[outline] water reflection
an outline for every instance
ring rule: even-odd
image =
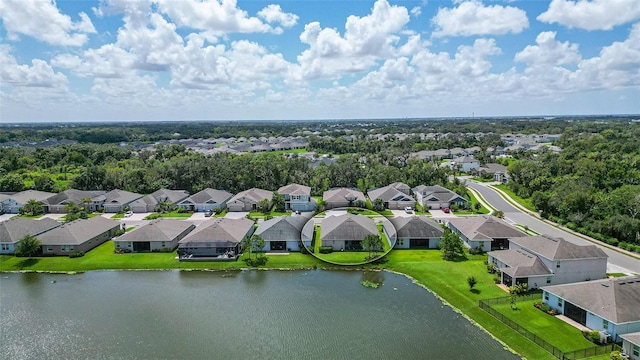
[[[366,270],[362,272],[361,279],[361,283],[365,282],[372,283],[373,283],[379,286],[382,286],[384,282],[385,278],[385,272],[381,271]]]

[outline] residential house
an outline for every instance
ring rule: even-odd
[[[360,190],[352,188],[334,188],[324,192],[322,197],[325,204],[325,209],[330,209],[335,208],[357,206],[360,204],[364,207],[366,200],[364,194]]]
[[[444,232],[441,226],[434,220],[425,216],[413,216],[409,217],[396,217],[389,219],[395,228],[397,238],[394,248],[402,249],[417,248],[429,248],[433,249],[438,248],[438,244]]]
[[[273,192],[257,188],[253,188],[241,192],[232,197],[227,203],[228,211],[250,211],[258,209],[258,205],[262,200],[267,200],[269,204],[269,208],[271,208],[272,200],[273,196]]]
[[[543,293],[543,302],[563,315],[592,330],[597,330],[608,334],[613,341],[619,341],[618,336],[633,333],[640,332],[640,275],[626,277],[596,280],[591,281],[542,287]]]
[[[230,258],[236,258],[241,252],[241,243],[244,238],[253,234],[254,228],[254,222],[245,218],[238,219],[220,218],[216,218],[208,221],[201,224],[193,231],[179,241],[178,248],[178,252],[180,259],[184,259],[201,257],[225,259]]]
[[[488,261],[496,266],[501,273],[502,283],[511,286],[516,284],[527,283],[530,289],[538,288],[538,286],[570,283],[605,278],[608,256],[600,249],[594,245],[582,246],[569,242],[561,238],[557,238],[545,235],[516,237],[509,239],[509,250],[501,250],[488,252]]]
[[[316,209],[317,203],[315,199],[311,198],[311,188],[307,186],[296,184],[291,184],[279,188],[277,192],[283,196],[285,204],[285,211],[313,211]]]
[[[460,172],[467,173],[476,169],[481,166],[478,160],[472,157],[468,156],[461,156],[463,157],[458,157],[444,164],[450,168]]]
[[[408,185],[398,182],[380,188],[368,190],[367,193],[373,206],[378,198],[384,202],[384,209],[404,209],[405,207],[409,207],[413,208],[415,205],[415,200],[411,195],[411,190]]]
[[[640,360],[640,332],[636,332],[632,333],[628,333],[619,336],[622,340],[622,345],[623,353],[627,355],[629,359],[634,360]]]
[[[157,212],[162,204],[166,204],[170,208],[189,197],[189,192],[185,190],[171,190],[163,188],[134,201],[129,205],[130,209],[135,213]]]
[[[10,195],[6,195],[3,200],[1,200],[0,206],[4,213],[14,214],[18,214],[23,206],[30,200],[35,200],[41,202],[56,194],[53,193],[34,190],[28,190],[20,192]]]
[[[264,251],[300,251],[301,231],[310,218],[309,216],[297,215],[292,216],[282,216],[273,218],[262,223],[256,230],[254,234],[262,237],[265,241]]]
[[[124,190],[115,189],[93,199],[96,201],[103,207],[105,213],[116,213],[124,211],[130,204],[139,199],[143,197],[143,195],[126,191]]]
[[[322,246],[331,246],[334,250],[358,250],[362,249],[361,242],[367,235],[374,235],[378,236],[378,230],[374,221],[368,217],[360,215],[348,214],[324,217],[321,222],[320,235]]]
[[[523,237],[525,234],[516,228],[510,225],[501,219],[490,215],[483,215],[483,216],[464,218],[456,218],[450,219],[447,225],[453,232],[459,235],[467,248],[479,248],[484,251],[488,251],[496,249],[504,249],[508,248],[508,238]]]
[[[412,189],[417,201],[425,210],[430,209],[434,209],[449,208],[453,205],[463,207],[467,204],[468,200],[454,192],[439,185],[431,186],[420,185]]]
[[[207,188],[194,194],[178,203],[178,207],[191,211],[203,212],[208,210],[213,211],[217,209],[223,210],[226,206],[227,202],[233,195],[227,191]]]
[[[137,252],[173,251],[178,246],[178,242],[194,229],[195,225],[191,222],[173,219],[156,219],[118,237],[113,239],[115,248]]]
[[[476,169],[477,177],[484,177],[485,174],[493,174],[493,180],[499,182],[504,183],[508,183],[508,178],[507,167],[503,165],[495,163],[488,163]]]
[[[80,219],[69,222],[41,234],[37,236],[41,243],[42,251],[44,255],[68,255],[74,252],[87,252],[114,237],[116,232],[120,227],[120,223],[113,220],[100,216],[87,219]]]
[[[79,208],[84,208],[89,212],[97,211],[102,201],[93,200],[96,198],[100,198],[100,196],[105,194],[105,191],[86,191],[74,189],[67,189],[42,201],[44,211],[48,213],[67,213],[67,205],[71,203],[76,204]]]
[[[20,217],[15,217],[4,221],[0,222],[0,254],[13,254],[18,243],[26,234],[36,236],[55,228],[62,224],[50,218],[44,218],[39,220]]]

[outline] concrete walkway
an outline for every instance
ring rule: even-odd
[[[575,321],[571,319],[564,315],[556,315],[556,318],[582,331],[589,331],[592,330]]]

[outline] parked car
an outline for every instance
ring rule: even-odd
[[[131,217],[133,215],[133,211],[126,211],[124,215],[124,217]]]
[[[441,209],[443,210],[442,211],[445,213],[450,213],[450,208],[446,207]]]
[[[414,212],[413,211],[412,207],[405,207],[404,209],[406,213],[410,214]]]
[[[213,213],[213,211],[211,210],[207,210],[204,212],[204,216],[207,217],[211,217]]]

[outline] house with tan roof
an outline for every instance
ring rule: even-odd
[[[186,260],[200,257],[222,259],[237,258],[241,252],[241,243],[244,238],[253,234],[254,230],[254,222],[246,218],[237,219],[221,218],[217,218],[206,221],[198,226],[178,243],[178,253],[181,260]]]
[[[191,211],[203,212],[208,210],[213,211],[217,209],[225,209],[227,202],[233,195],[227,191],[207,188],[202,190],[179,202],[177,205],[180,208]]]
[[[395,217],[389,219],[395,229],[397,238],[394,248],[404,249],[415,248],[429,248],[433,249],[438,248],[438,244],[444,232],[441,226],[434,220],[425,216],[412,216],[408,217]]]
[[[229,211],[235,212],[240,211],[249,211],[256,210],[260,202],[266,199],[269,203],[269,208],[271,207],[273,195],[272,191],[265,190],[257,188],[253,188],[251,189],[240,192],[231,198],[227,203],[228,212]]]
[[[0,222],[0,254],[13,254],[18,243],[25,235],[32,235],[36,237],[45,232],[60,226],[62,224],[50,218],[34,219],[19,217],[15,217],[4,221]]]
[[[353,188],[334,188],[324,192],[322,198],[325,203],[325,209],[330,209],[335,208],[356,206],[360,206],[364,207],[366,200],[365,196],[360,190]]]
[[[313,211],[316,209],[317,203],[311,196],[311,188],[307,186],[298,184],[291,184],[279,188],[277,192],[283,196],[285,205],[285,211],[299,211],[303,212],[308,211]]]
[[[501,219],[490,215],[484,215],[476,217],[456,218],[450,219],[447,225],[453,232],[459,235],[467,248],[479,248],[486,252],[495,249],[504,249],[508,248],[508,238],[521,237],[527,235],[522,232]]]
[[[367,235],[374,235],[378,236],[378,230],[374,221],[366,216],[351,214],[326,216],[321,222],[320,233],[320,239],[323,246],[331,246],[334,251],[347,250],[358,250],[362,249],[361,242]]]
[[[68,255],[74,252],[87,252],[114,237],[116,232],[120,227],[120,223],[116,221],[99,216],[87,219],[80,219],[69,222],[36,236],[40,240],[43,254],[60,255]]]
[[[639,304],[640,294],[640,275],[626,277],[596,280],[591,281],[542,287],[543,293],[543,302],[567,317],[592,330],[597,330],[609,336],[612,341],[619,341],[619,336],[634,333],[640,332],[640,308]],[[633,336],[628,336],[633,340]]]
[[[122,249],[126,251],[139,252],[173,251],[178,246],[178,242],[182,239],[195,228],[194,224],[187,221],[172,219],[156,219],[120,236],[113,239],[115,249]]]

